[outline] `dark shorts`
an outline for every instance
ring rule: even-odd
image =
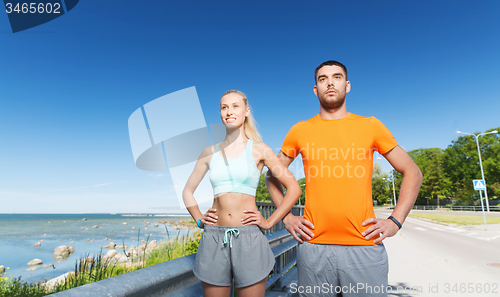
[[[275,259],[270,247],[267,239],[258,226],[254,225],[237,227],[226,227],[205,225],[204,230],[199,246],[193,271],[196,276],[202,281],[217,286],[231,286],[233,278],[235,287],[239,288],[251,285],[260,281],[269,275],[275,264]],[[225,231],[231,229],[235,231]]]
[[[301,296],[340,296],[347,297],[354,296],[358,297],[363,296],[387,296],[388,276],[388,257],[383,243],[372,246],[334,245],[314,244],[305,242],[298,246],[297,260],[298,274],[298,290]]]

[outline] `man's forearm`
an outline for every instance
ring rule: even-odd
[[[415,165],[416,166],[403,175],[403,180],[401,185],[399,198],[396,206],[392,214],[392,216],[398,220],[402,225],[412,208],[416,200],[422,181],[422,174],[419,168]]]

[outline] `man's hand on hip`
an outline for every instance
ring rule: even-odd
[[[364,226],[371,224],[374,224],[371,226],[363,232],[362,231],[362,235],[368,240],[372,239],[373,237],[380,236],[374,240],[375,245],[383,241],[385,238],[394,236],[399,230],[398,226],[390,219],[371,218],[366,220],[361,224]]]
[[[298,237],[297,232],[303,239],[310,240],[314,235],[312,231],[309,231],[314,229],[314,225],[310,222],[301,216],[295,216],[290,213],[283,219],[287,231],[289,231],[294,238],[300,243],[304,243],[302,239]]]

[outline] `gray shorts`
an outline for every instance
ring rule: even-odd
[[[334,245],[314,244],[306,242],[298,246],[297,258],[298,276],[298,284],[297,289],[301,296],[341,296],[345,297],[352,296],[387,296],[388,276],[388,257],[383,243],[372,246]]]
[[[205,225],[203,234],[199,245],[194,267],[193,272],[201,281],[218,286],[230,286],[234,277],[234,283],[237,288],[248,286],[257,283],[269,275],[275,264],[275,259],[267,239],[258,226],[254,225],[237,227],[226,227]]]

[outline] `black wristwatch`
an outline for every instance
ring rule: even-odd
[[[388,217],[388,219],[392,220],[398,227],[400,230],[402,227],[402,226],[400,222],[391,215],[391,216]]]

